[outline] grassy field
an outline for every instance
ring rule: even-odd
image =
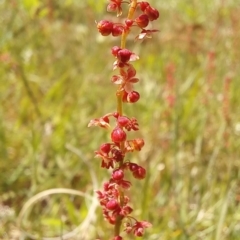
[[[101,210],[97,205],[94,191],[100,188],[110,174],[105,170],[100,170],[100,161],[94,158],[94,152],[100,144],[109,140],[108,133],[97,128],[86,128],[90,119],[101,116],[116,109],[115,88],[110,82],[113,59],[110,52],[111,47],[119,44],[119,39],[101,37],[96,29],[95,21],[114,17],[105,11],[106,1],[52,0],[0,0],[0,239],[7,240],[26,239],[65,239],[52,237],[65,235],[77,229],[69,239],[75,240],[110,239],[112,228],[102,219]],[[146,145],[140,153],[130,155],[134,161],[139,162],[148,169],[147,178],[141,182],[133,180],[131,195],[136,217],[150,221],[153,225],[142,239],[147,240],[240,240],[240,230],[240,0],[216,0],[210,1],[180,0],[157,1],[152,0],[151,3],[161,11],[160,19],[153,26],[161,31],[150,40],[134,43],[134,35],[129,38],[127,46],[141,57],[135,64],[141,83],[136,87],[142,97],[137,104],[124,106],[124,112],[139,119],[140,127],[139,136],[144,137]]]

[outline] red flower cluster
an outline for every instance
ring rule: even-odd
[[[118,17],[122,15],[122,9],[121,4],[125,1],[119,0],[110,0],[110,2],[107,7],[107,11],[110,12],[117,12],[117,15]]]
[[[140,222],[133,218],[129,216],[133,210],[129,205],[129,199],[126,195],[122,196],[120,189],[128,189],[131,185],[130,181],[124,180],[124,171],[121,169],[117,169],[113,171],[112,176],[109,182],[105,183],[103,191],[97,191],[99,202],[103,209],[103,214],[106,220],[111,224],[115,225],[118,218],[122,219],[126,218],[127,219],[124,230],[128,233],[132,233],[136,236],[142,236],[144,232],[144,229],[151,226],[151,224],[145,221]],[[121,239],[121,236],[117,235],[114,239]],[[135,170],[136,172],[137,167],[142,168],[136,165]]]
[[[158,19],[160,13],[147,2],[134,0],[110,0],[106,10],[112,12],[116,12],[118,17],[122,15],[122,4],[127,3],[130,5],[127,19],[118,24],[107,20],[102,20],[97,23],[98,31],[104,36],[111,35],[115,37],[121,35],[121,46],[116,46],[112,47],[111,52],[115,60],[113,64],[113,70],[118,70],[119,74],[114,74],[111,78],[111,82],[117,85],[116,98],[117,96],[117,111],[106,114],[102,117],[93,119],[89,122],[88,126],[98,126],[107,129],[111,129],[110,137],[111,142],[103,143],[95,153],[95,157],[101,159],[101,167],[112,170],[110,180],[104,184],[102,191],[97,191],[99,202],[102,207],[104,217],[109,223],[114,225],[115,227],[113,240],[120,240],[124,239],[120,235],[120,226],[124,223],[124,231],[129,234],[131,233],[138,237],[142,236],[145,228],[151,227],[151,224],[145,221],[138,221],[130,215],[133,210],[129,204],[130,198],[125,194],[125,190],[131,188],[131,181],[124,179],[128,170],[135,179],[144,179],[146,175],[146,171],[144,167],[125,159],[126,155],[130,152],[136,151],[140,151],[144,145],[144,140],[140,138],[128,139],[128,131],[139,131],[139,125],[136,118],[123,115],[122,107],[123,103],[136,103],[140,98],[140,94],[134,90],[134,85],[140,81],[136,76],[136,70],[130,62],[140,59],[135,53],[125,47],[126,39],[127,35],[131,32],[132,27],[136,27],[140,28],[140,33],[135,39],[150,38],[152,34],[158,30],[146,29],[151,21]],[[137,9],[141,12],[139,16],[133,17]]]
[[[156,32],[158,30],[147,30],[146,27],[148,27],[149,23],[159,18],[159,11],[156,9],[150,6],[151,5],[147,2],[138,2],[137,6],[140,10],[143,13],[137,17],[133,20],[134,19],[127,19],[125,20],[125,24],[119,23],[114,23],[106,20],[102,20],[96,24],[99,31],[103,36],[107,36],[111,34],[115,37],[120,35],[124,32],[129,32],[131,27],[137,26],[142,29],[141,33],[135,38],[141,40],[145,38],[150,38],[152,33]],[[110,12],[117,12],[117,16],[121,16],[122,14],[122,9],[121,5],[124,3],[128,3],[126,1],[118,0],[110,0],[110,2],[108,5],[107,10]],[[143,33],[147,33],[148,34],[143,34]]]
[[[120,36],[122,34],[123,30],[123,26],[118,24],[113,24],[112,22],[105,20],[101,20],[101,21],[97,23],[97,27],[99,31],[103,36],[107,36],[111,34],[113,35],[111,36],[117,37],[115,36]]]

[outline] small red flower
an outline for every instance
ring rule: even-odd
[[[125,21],[126,27],[129,28],[133,25],[134,21],[132,19],[128,19],[126,20]]]
[[[124,2],[121,0],[110,0],[111,3],[108,4],[107,9],[108,12],[117,12],[117,17],[121,16],[122,15],[122,11],[121,4]]]
[[[118,181],[123,179],[124,178],[124,174],[123,170],[119,169],[115,170],[112,174],[112,177],[113,179]]]
[[[88,123],[88,127],[95,126],[99,126],[103,128],[107,128],[106,129],[110,127],[109,122],[109,121],[108,117],[100,117],[102,118],[94,119],[90,120],[89,125]]]
[[[111,199],[108,203],[107,201],[106,208],[109,210],[115,210],[119,208],[119,204],[114,198],[112,201]]]
[[[143,167],[139,166],[138,167],[135,171],[132,172],[134,177],[137,179],[144,179],[146,175],[146,171]]]
[[[132,103],[133,103],[137,102],[140,98],[140,94],[138,92],[134,91],[133,91],[129,93],[124,90],[123,92],[122,99],[123,102]]]
[[[114,165],[114,159],[106,153],[101,150],[97,150],[99,151],[95,151],[95,157],[97,158],[101,158],[102,161],[101,166],[103,168],[107,168],[108,170],[111,166],[112,169],[114,167],[113,163]]]
[[[125,141],[127,136],[126,137],[126,133],[119,127],[117,127],[114,129],[113,130],[111,134],[111,138],[113,142],[118,143]]]
[[[112,155],[112,159],[113,157],[114,161],[119,162],[123,160],[124,156],[122,152],[121,151],[121,150],[114,148],[111,150]]]
[[[117,37],[115,36],[120,36],[121,35],[123,31],[123,27],[118,25],[114,25],[112,31],[112,36]]]
[[[121,48],[117,46],[113,46],[115,47],[112,47],[111,51],[114,57],[115,56],[116,57],[119,50],[121,50]]]
[[[118,51],[117,56],[117,57],[120,62],[125,63],[129,61],[132,54],[132,52],[130,50],[126,49],[122,49]]]
[[[137,164],[133,163],[129,163],[129,170],[133,172],[137,170],[139,166]]]
[[[137,19],[136,17],[135,21],[140,28],[144,28],[148,26],[149,22],[149,18],[147,14],[144,14],[140,15]]]
[[[137,120],[134,118],[131,119],[125,116],[119,116],[117,120],[118,124],[120,127],[124,127],[127,131],[133,130],[135,131],[139,130]]]
[[[130,119],[128,117],[124,116],[119,116],[117,120],[118,124],[120,127],[124,127],[128,124],[129,124]]]
[[[139,5],[142,11],[144,12],[147,6],[148,7],[150,4],[147,2],[139,2]]]
[[[107,11],[110,12],[116,12],[118,8],[117,4],[115,3],[109,3],[107,7]]]
[[[145,228],[148,228],[152,226],[153,225],[146,221],[142,221],[140,222],[136,222],[132,227],[134,235],[138,237],[142,237],[144,233]]]
[[[144,11],[145,15],[146,13],[150,21],[153,21],[159,18],[159,11],[157,9],[150,7],[152,6],[147,6],[145,10]]]
[[[124,206],[124,208],[123,206],[120,212],[120,215],[124,216],[128,216],[133,210],[132,208],[128,206]]]
[[[133,103],[137,102],[140,98],[140,94],[138,92],[134,91],[130,92],[127,96],[127,102],[132,103]]]
[[[102,34],[100,35],[106,36],[110,35],[112,32],[114,24],[112,22],[105,20],[101,20],[101,21],[97,23],[97,25],[98,31]]]
[[[126,66],[129,66],[128,62],[130,61],[134,61],[139,59],[139,57],[135,54],[129,50],[127,49],[119,49],[116,47],[112,48],[112,50],[113,55],[118,59],[114,62],[113,66],[113,69],[116,69],[117,67],[122,68]]]
[[[133,84],[138,82],[139,80],[139,79],[135,77],[136,73],[136,71],[132,65],[130,63],[129,66],[128,66],[126,71],[125,68],[120,68],[120,75],[114,75],[112,78],[112,82],[118,85],[122,85],[125,91],[129,93],[133,91]]]
[[[107,155],[107,153],[108,155],[111,149],[111,144],[107,143],[105,143],[100,146],[100,150],[102,153]]]

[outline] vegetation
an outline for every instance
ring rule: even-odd
[[[81,227],[82,231],[69,239],[79,239],[90,240],[103,237],[113,229],[102,220],[101,209],[95,205],[95,192],[109,176],[106,171],[99,171],[100,160],[94,158],[94,152],[99,146],[99,142],[109,141],[108,135],[102,131],[86,128],[89,121],[116,107],[110,92],[115,95],[111,82],[111,52],[105,53],[116,39],[99,37],[95,23],[104,17],[106,1],[50,0],[0,0],[0,170],[0,239],[39,239],[67,234],[88,218]],[[157,1],[152,0],[153,5],[160,10],[161,18],[152,26],[160,31],[150,40],[135,44],[129,40],[127,44],[132,47],[137,54],[144,57],[135,64],[140,82],[136,89],[144,96],[134,107],[128,106],[125,110],[126,114],[137,116],[146,145],[139,154],[132,154],[132,158],[148,169],[147,178],[130,190],[135,192],[131,200],[138,218],[149,220],[154,226],[146,232],[143,239],[154,240],[184,239],[197,240],[238,240],[240,233],[240,107],[239,91],[240,87],[240,6],[240,0],[204,1],[173,0]],[[40,196],[36,194],[49,189],[55,189]],[[58,192],[55,188],[65,188]]]

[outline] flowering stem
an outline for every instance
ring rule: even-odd
[[[116,96],[117,94],[117,111],[120,117],[121,116],[123,115],[123,109],[122,98],[122,94],[121,90],[122,86],[120,86],[118,91],[117,92]]]
[[[137,4],[137,0],[132,0],[130,8],[129,7],[128,17],[126,18],[131,19],[132,19],[135,11],[136,9]]]
[[[133,234],[138,237],[143,236],[144,230],[152,225],[145,221],[138,221],[130,215],[133,210],[129,204],[130,198],[125,194],[125,190],[131,188],[131,182],[125,178],[125,172],[129,171],[133,177],[140,180],[145,178],[146,174],[145,168],[133,162],[129,159],[125,161],[125,155],[131,152],[140,151],[144,145],[144,140],[141,138],[129,139],[126,132],[139,130],[139,126],[136,118],[132,117],[124,116],[123,111],[123,103],[127,103],[132,104],[137,102],[140,98],[140,94],[134,90],[134,86],[139,80],[136,76],[136,71],[134,67],[130,62],[140,59],[137,55],[128,49],[126,49],[127,38],[131,31],[131,27],[139,27],[141,32],[137,35],[136,39],[141,40],[149,37],[158,30],[149,30],[145,29],[151,21],[156,20],[159,16],[158,10],[150,6],[149,2],[143,1],[131,0],[127,1],[121,0],[110,0],[106,10],[117,13],[117,17],[121,16],[122,12],[122,4],[130,2],[128,14],[124,24],[120,23],[116,23],[106,20],[102,20],[97,23],[97,27],[102,36],[107,36],[111,34],[114,37],[121,36],[121,45],[112,47],[112,54],[116,59],[113,65],[113,70],[119,69],[119,74],[112,76],[111,81],[118,86],[116,93],[117,103],[117,112],[108,113],[99,118],[93,119],[89,122],[88,127],[93,126],[98,126],[107,129],[111,127],[109,118],[115,119],[115,126],[111,131],[111,142],[103,143],[95,153],[95,156],[101,159],[101,168],[112,169],[112,173],[109,181],[104,183],[103,191],[96,191],[100,203],[103,209],[103,216],[109,223],[114,225],[114,237],[110,240],[124,240],[120,234],[121,228],[124,227],[124,231],[128,234]],[[140,15],[137,17],[134,16],[137,8],[141,11]]]
[[[117,109],[119,116],[122,116],[123,114],[123,108],[122,95],[121,90],[122,86],[120,86],[119,90],[121,91],[117,92]],[[120,230],[122,223],[122,217],[120,216],[118,216],[116,220],[115,226],[114,229],[114,235],[116,236],[120,235]],[[128,15],[127,19],[132,19],[137,5],[137,0],[133,0],[129,9]],[[122,32],[121,41],[121,47],[122,49],[125,48],[126,44],[126,39],[130,31],[129,30],[125,30]],[[124,194],[121,190],[119,190],[120,196],[120,204],[122,205]],[[120,146],[121,150],[125,149],[124,148],[124,141]],[[123,163],[123,161],[122,160],[119,164],[119,167],[121,167]]]
[[[133,18],[134,13],[136,9],[137,4],[137,0],[133,0],[129,9],[129,10],[128,14],[127,19],[130,20]],[[129,30],[126,31],[125,29],[122,34],[121,41],[121,48],[125,48],[126,43],[126,39],[129,33]]]
[[[116,220],[115,226],[114,229],[114,236],[119,236],[120,234],[120,230],[122,222],[122,219],[119,215]]]
[[[117,92],[117,109],[119,116],[122,116],[123,114],[123,108],[122,95],[122,91],[121,93],[122,86],[119,87],[119,92]],[[130,20],[133,18],[134,13],[136,9],[137,4],[137,0],[133,0],[129,9],[127,19]],[[130,31],[129,29],[123,31],[121,37],[121,47],[122,49],[125,48],[126,44],[126,39]]]
[[[135,11],[137,3],[137,0],[133,0],[131,4],[131,8],[130,6],[127,19],[132,19],[133,17],[133,15]],[[119,115],[121,116],[123,111],[122,108],[122,95],[119,91],[119,94],[117,94],[117,107]],[[123,30],[121,37],[121,48],[124,49],[126,45],[126,39],[130,31],[129,32],[129,28],[128,30]]]

